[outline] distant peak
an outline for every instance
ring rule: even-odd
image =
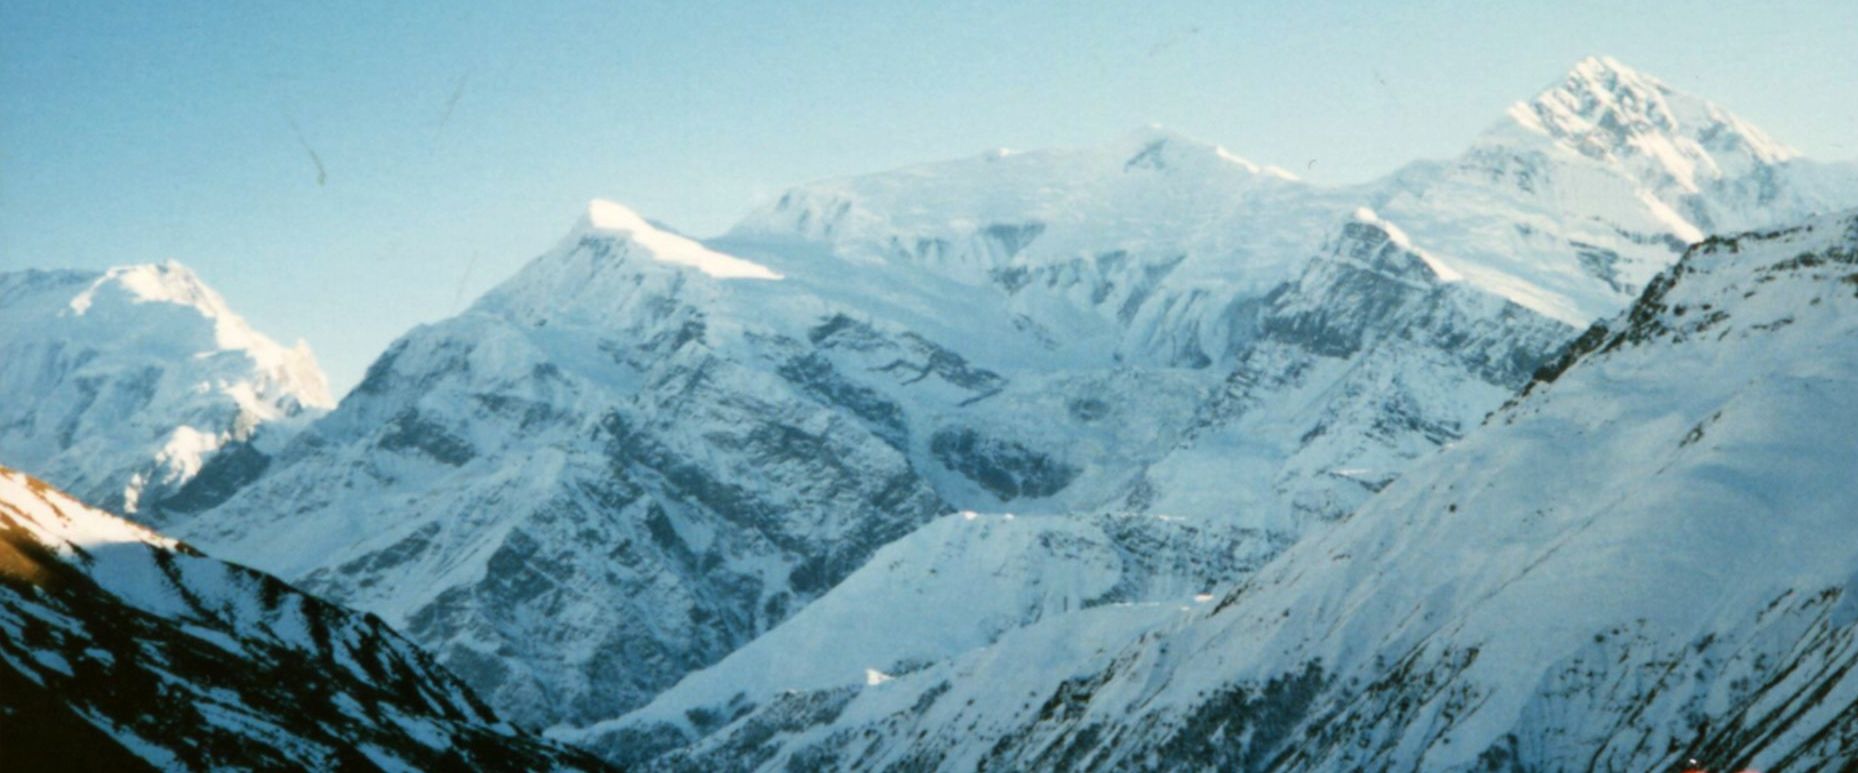
[[[87,286],[63,304],[62,316],[87,317],[103,325],[150,336],[187,335],[188,326],[173,327],[162,319],[176,319],[167,309],[178,308],[211,324],[212,346],[221,352],[234,351],[245,354],[270,386],[264,386],[256,402],[239,398],[241,406],[268,417],[279,410],[262,391],[276,389],[276,394],[294,396],[301,406],[321,409],[334,407],[324,376],[305,342],[287,350],[251,327],[249,323],[232,310],[223,297],[190,268],[172,259],[157,263],[118,266],[90,276]]]
[[[652,231],[658,230],[642,216],[628,207],[612,201],[601,199],[594,199],[589,202],[586,208],[585,219],[589,227],[598,230],[627,232]]]
[[[1561,82],[1550,87],[1537,97],[1538,100],[1567,96],[1585,100],[1596,100],[1622,111],[1641,115],[1664,108],[1662,97],[1672,92],[1661,80],[1626,66],[1611,57],[1600,56],[1583,59],[1568,72]]]
[[[713,277],[725,279],[745,278],[771,280],[782,279],[782,275],[759,264],[713,251],[698,242],[669,229],[659,227],[635,211],[618,203],[602,199],[593,199],[588,205],[579,230],[611,233],[622,236],[645,251],[654,261],[691,267]]]
[[[1137,152],[1160,146],[1167,146],[1209,152],[1221,149],[1215,144],[1194,138],[1167,128],[1160,124],[1147,124],[1125,134],[1117,146]]]
[[[168,303],[195,308],[205,316],[214,318],[232,315],[223,300],[190,269],[175,260],[170,259],[158,264],[138,264],[114,267],[107,270],[82,293],[71,300],[69,306],[75,313],[82,314],[88,310],[100,289],[107,287],[119,288],[137,303]]]
[[[1621,118],[1647,120],[1662,124],[1673,122],[1665,98],[1674,94],[1661,80],[1629,67],[1609,56],[1591,56],[1577,62],[1562,80],[1550,86],[1531,100],[1534,105],[1553,104],[1583,112],[1598,110],[1611,111]]]
[[[1140,169],[1162,170],[1170,168],[1174,161],[1195,158],[1213,159],[1234,165],[1254,174],[1265,173],[1285,179],[1297,179],[1292,175],[1274,167],[1267,168],[1232,153],[1219,145],[1190,137],[1157,124],[1148,124],[1126,134],[1117,146],[1130,154],[1124,164],[1125,172]]]
[[[1577,62],[1565,76],[1529,100],[1512,105],[1507,114],[1514,125],[1596,160],[1644,159],[1667,174],[1680,188],[1695,191],[1702,177],[1719,176],[1749,164],[1778,163],[1799,154],[1719,106],[1667,86],[1664,82],[1607,56],[1591,56]]]
[[[1649,80],[1655,83],[1655,79],[1627,66],[1611,56],[1603,55],[1595,55],[1584,58],[1575,64],[1570,72],[1571,76],[1576,74],[1592,77],[1608,74],[1613,76]]]
[[[1178,142],[1202,145],[1206,144],[1170,129],[1159,123],[1150,123],[1135,128],[1125,135],[1125,141],[1131,144],[1145,145],[1154,142]]]

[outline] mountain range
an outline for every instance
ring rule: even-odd
[[[307,350],[276,347],[179,266],[0,275],[0,411],[0,459],[227,558],[372,615],[416,642],[501,715],[624,765],[671,768],[1168,767],[1648,768],[1687,752],[1801,768],[1845,758],[1858,741],[1849,552],[1806,536],[1848,528],[1838,467],[1847,335],[1852,227],[1858,165],[1812,162],[1729,112],[1607,58],[1592,58],[1505,115],[1457,158],[1414,163],[1369,184],[1326,188],[1153,126],[1102,147],[990,154],[793,188],[716,239],[694,240],[613,202],[594,201],[559,243],[455,317],[409,331],[333,408]]]
[[[1728,770],[1845,770],[1858,757],[1858,547],[1838,536],[1858,526],[1849,437],[1858,409],[1849,389],[1858,367],[1858,212],[1771,231],[1703,241],[1657,279],[1628,311],[1595,325],[1464,441],[1423,460],[1336,527],[1312,535],[1232,587],[1192,599],[1082,607],[1050,593],[1053,582],[1088,593],[1115,580],[1115,567],[1071,519],[946,519],[894,546],[788,623],[622,719],[560,736],[620,760],[637,755],[661,769],[1183,769],[1666,770],[1694,758]],[[918,607],[989,596],[967,623],[992,622],[1001,601],[1041,612],[987,644]],[[1045,567],[1055,546],[1063,546],[1085,581],[999,570],[1025,562]]]

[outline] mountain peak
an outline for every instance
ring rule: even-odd
[[[1671,88],[1662,81],[1607,56],[1591,56],[1578,61],[1565,77],[1528,101],[1516,103],[1507,111],[1514,123],[1531,132],[1548,136],[1562,145],[1595,159],[1650,158],[1686,190],[1696,190],[1698,176],[1718,177],[1753,164],[1774,164],[1797,156],[1798,152],[1770,138],[1766,133],[1713,103]]]
[[[261,371],[272,373],[282,380],[282,388],[290,392],[306,407],[325,409],[335,405],[325,379],[306,343],[300,342],[293,348],[284,348],[255,329],[228,305],[222,296],[192,270],[172,259],[159,263],[123,265],[98,273],[83,290],[65,302],[62,313],[73,317],[102,316],[106,323],[127,326],[148,335],[157,318],[144,313],[148,304],[176,307],[209,322],[214,347],[222,351],[243,352]],[[184,327],[160,328],[176,340],[185,339]]]
[[[585,221],[589,228],[596,230],[627,232],[645,232],[662,230],[636,211],[622,204],[604,199],[594,199],[588,202],[585,213]]]
[[[1220,145],[1190,137],[1152,122],[1125,134],[1115,146],[1129,153],[1123,167],[1126,172],[1141,169],[1164,170],[1192,158],[1215,159],[1223,163],[1235,165],[1253,174],[1265,174],[1294,181],[1295,176],[1280,168],[1260,165],[1232,153]]]
[[[1123,144],[1134,146],[1143,146],[1157,142],[1169,142],[1208,148],[1212,147],[1211,143],[1204,142],[1168,128],[1161,123],[1150,123],[1138,127],[1126,133],[1122,139]]]
[[[1558,136],[1582,140],[1602,133],[1616,140],[1629,133],[1676,129],[1678,123],[1669,103],[1672,97],[1687,101],[1692,98],[1675,93],[1661,81],[1632,69],[1610,57],[1592,56],[1577,62],[1564,78],[1536,95],[1532,100],[1512,106],[1510,115],[1526,127]]]
[[[780,274],[758,264],[711,250],[698,242],[652,222],[635,211],[621,204],[603,199],[593,199],[589,204],[576,233],[599,232],[614,234],[639,247],[657,262],[688,266],[715,278],[726,279],[740,278],[774,280],[784,278]]]
[[[107,270],[84,291],[70,301],[69,307],[75,313],[81,315],[87,312],[96,299],[98,292],[108,289],[120,290],[136,303],[168,303],[195,308],[208,318],[220,318],[231,314],[222,298],[202,281],[195,273],[178,262],[171,259],[158,264],[138,264],[115,267]]]
[[[1591,55],[1577,62],[1570,71],[1570,79],[1576,75],[1588,78],[1632,79],[1658,84],[1657,79],[1638,71],[1607,55]]]

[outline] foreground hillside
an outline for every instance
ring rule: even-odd
[[[501,721],[433,660],[374,618],[330,605],[263,574],[207,558],[188,547],[81,504],[35,479],[0,467],[0,751],[7,770],[288,768],[409,770],[598,768],[600,763],[537,739]]]

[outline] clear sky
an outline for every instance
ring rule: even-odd
[[[307,337],[340,391],[350,387],[384,345],[413,325],[446,317],[556,241],[592,197],[613,198],[694,235],[712,235],[789,184],[1008,147],[1029,148],[1102,143],[1154,122],[1324,183],[1365,181],[1415,158],[1452,156],[1506,107],[1556,80],[1581,56],[1603,53],[1726,106],[1812,157],[1858,158],[1858,2],[1239,2],[1172,3],[846,2],[386,3],[382,2],[0,2],[0,268],[87,267],[177,259],[198,271],[260,329],[287,343]]]

